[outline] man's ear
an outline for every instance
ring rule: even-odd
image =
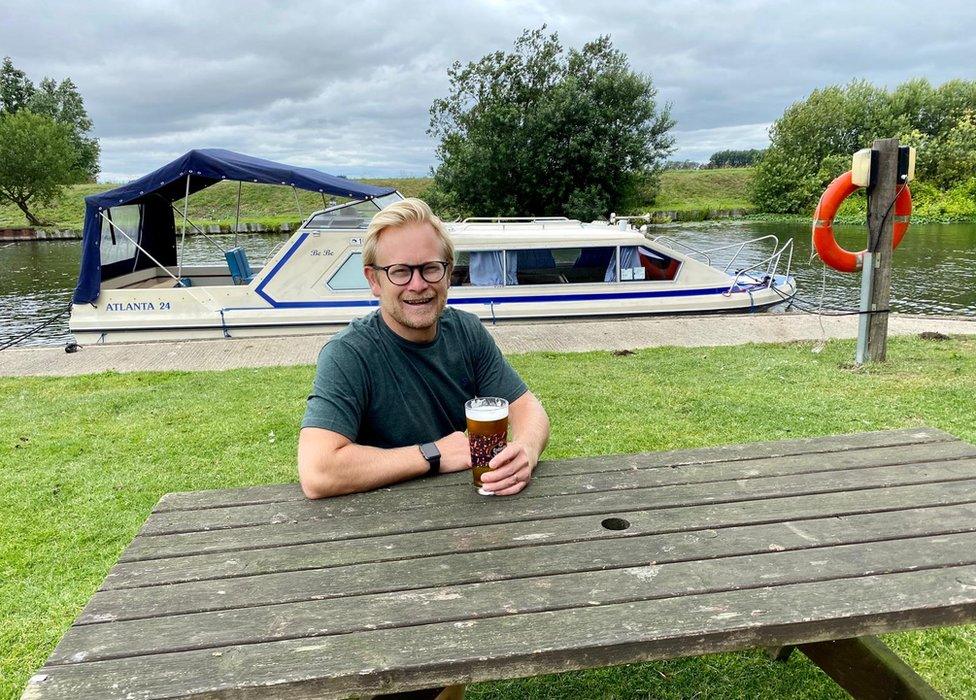
[[[376,297],[381,297],[381,288],[377,272],[373,267],[365,266],[363,271],[371,290],[372,294]]]

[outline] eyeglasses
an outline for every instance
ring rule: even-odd
[[[390,282],[398,286],[407,286],[413,278],[414,271],[418,270],[423,280],[431,284],[440,282],[445,276],[449,263],[445,261],[430,261],[418,265],[396,264],[386,266],[370,265],[371,269],[384,271]]]

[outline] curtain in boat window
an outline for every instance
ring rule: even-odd
[[[471,252],[469,262],[469,273],[471,284],[477,286],[502,286],[503,270],[502,255],[501,251],[485,251],[481,252]],[[509,285],[517,285],[517,256],[512,250],[506,253],[506,262],[504,275]]]
[[[621,274],[621,280],[631,280],[638,279],[635,275],[634,270],[639,267],[641,271],[639,279],[643,279],[643,269],[641,265],[637,246],[620,246]],[[609,262],[604,279],[605,282],[614,282],[616,279],[616,255],[614,255]]]

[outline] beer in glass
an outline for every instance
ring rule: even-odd
[[[509,405],[507,400],[494,397],[478,397],[465,402],[465,411],[472,464],[472,471],[474,483],[481,495],[489,495],[493,493],[484,489],[481,478],[483,474],[490,470],[489,461],[497,454],[503,450],[507,443]]]

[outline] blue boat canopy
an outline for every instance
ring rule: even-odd
[[[79,304],[92,302],[98,297],[102,280],[157,265],[149,256],[167,266],[176,265],[176,222],[173,203],[186,197],[188,181],[190,195],[224,180],[289,186],[326,195],[357,199],[370,199],[395,193],[395,188],[377,187],[324,173],[311,168],[297,167],[221,149],[194,149],[149,174],[115,189],[86,197],[86,207],[81,268],[73,302]],[[137,246],[116,231],[116,226],[137,242]]]

